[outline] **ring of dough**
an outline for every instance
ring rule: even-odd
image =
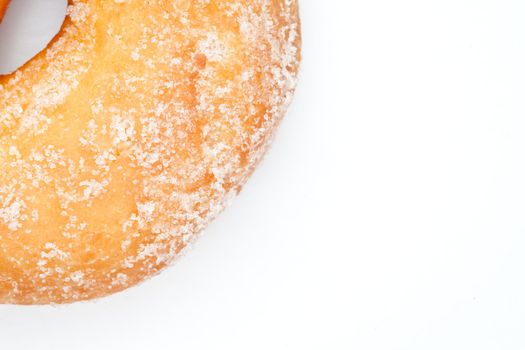
[[[105,296],[137,284],[168,266],[240,189],[263,155],[292,97],[300,58],[300,29],[297,0],[70,0],[65,21],[60,31],[46,49],[12,74],[0,77],[0,277],[0,303],[25,304],[66,303]]]

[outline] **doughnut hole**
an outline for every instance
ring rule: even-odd
[[[9,2],[8,0],[0,0],[0,49],[0,75],[4,75],[12,72],[22,66],[46,47],[52,40],[59,31],[65,19],[67,3],[67,0],[57,0],[53,1],[45,0],[18,0]],[[9,4],[9,7],[4,15],[3,13]]]

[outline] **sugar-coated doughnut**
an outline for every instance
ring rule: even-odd
[[[0,78],[0,289],[0,303],[23,304],[67,303],[101,297],[130,287],[157,273],[170,264],[193,239],[239,190],[262,157],[292,97],[300,58],[300,28],[297,0],[70,0],[63,28],[46,49],[14,73]]]

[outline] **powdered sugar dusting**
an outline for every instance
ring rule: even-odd
[[[98,297],[127,288],[162,270],[191,243],[196,236],[234,197],[262,157],[291,99],[296,82],[300,40],[300,29],[296,0],[219,1],[157,0],[146,2],[137,0],[97,2],[74,0],[69,5],[66,22],[58,38],[42,53],[12,75],[0,78],[0,162],[6,165],[0,175],[0,263],[11,268],[2,272],[0,280],[0,301],[12,303],[62,303]]]

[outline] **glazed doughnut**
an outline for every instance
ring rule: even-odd
[[[293,94],[300,58],[300,26],[297,0],[70,0],[63,28],[46,49],[14,73],[0,78],[0,280],[0,302],[14,304],[67,303],[101,297],[126,289],[159,272],[171,263],[239,191],[265,152]]]

